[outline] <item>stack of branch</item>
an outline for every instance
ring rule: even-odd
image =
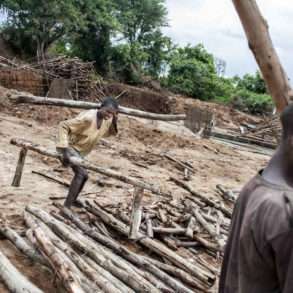
[[[19,65],[17,63],[2,56],[0,56],[0,68],[17,68]]]
[[[24,239],[8,226],[0,226],[1,233],[14,243],[16,247],[32,260],[47,266],[54,271],[67,292],[203,292],[207,292],[214,284],[219,272],[219,262],[217,258],[222,254],[222,243],[226,237],[229,221],[216,207],[211,207],[194,196],[187,196],[186,198],[176,202],[159,201],[149,206],[142,208],[142,219],[135,241],[129,239],[131,221],[130,210],[119,205],[115,206],[109,205],[102,206],[95,202],[80,202],[81,207],[78,214],[66,208],[56,205],[59,210],[50,212],[31,206],[26,207],[24,217],[27,228]]]
[[[96,94],[99,96],[104,95],[99,88],[99,84],[96,77],[94,66],[94,62],[85,62],[76,57],[72,58],[69,58],[65,56],[60,56],[55,58],[44,60],[35,64],[32,64],[33,67],[42,70],[49,80],[51,81],[56,78],[69,79],[73,81],[74,85],[71,90],[73,97],[77,97],[83,99],[90,98],[91,95]]]
[[[266,121],[260,125],[253,129],[251,129],[247,132],[243,134],[243,137],[255,139],[263,141],[277,144],[280,140],[281,134],[281,125],[279,116],[276,116]]]

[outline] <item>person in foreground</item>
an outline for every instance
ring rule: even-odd
[[[84,185],[88,178],[88,174],[86,169],[70,162],[70,157],[75,157],[81,159],[91,152],[101,138],[117,134],[117,123],[118,109],[119,107],[117,102],[114,98],[108,97],[103,101],[99,110],[95,109],[81,112],[76,118],[64,121],[59,124],[56,148],[58,152],[62,154],[62,162],[64,166],[70,166],[75,174],[70,185],[68,194],[64,204],[66,207],[70,207],[77,202],[76,200]]]
[[[293,293],[293,287],[293,105],[289,105],[281,114],[282,132],[282,138],[279,147],[264,170],[259,172],[242,190],[234,208],[228,241],[226,245],[219,286],[219,293]]]

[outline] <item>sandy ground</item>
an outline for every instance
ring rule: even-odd
[[[209,196],[216,196],[215,188],[217,184],[221,184],[230,189],[239,190],[268,160],[269,156],[250,152],[244,149],[237,148],[214,141],[198,138],[188,130],[179,124],[163,122],[154,122],[121,116],[119,126],[120,131],[117,137],[107,139],[107,143],[99,144],[88,158],[92,163],[109,168],[159,186],[164,190],[172,193],[174,197],[184,196],[184,191],[168,180],[171,175],[183,179],[183,173],[175,167],[173,163],[161,156],[166,152],[175,158],[191,163],[196,171],[190,183],[198,191]],[[10,187],[18,158],[19,149],[9,143],[11,137],[25,138],[54,150],[54,144],[57,121],[51,122],[47,125],[34,119],[24,119],[0,112],[0,220],[6,222],[21,232],[23,228],[22,215],[25,206],[29,204],[47,208],[51,207],[52,202],[49,197],[65,197],[68,188],[32,173],[32,171],[46,172],[67,180],[71,179],[72,175],[71,171],[63,168],[57,160],[45,158],[32,152],[28,153],[20,188]],[[98,174],[90,173],[90,179],[83,192],[85,197],[96,198],[102,202],[121,202],[121,204],[129,204],[133,188],[130,186],[105,177]],[[35,265],[31,263],[17,252],[7,241],[1,240],[0,248],[25,275],[46,292],[57,292],[54,286],[54,276]],[[149,203],[155,200],[156,196],[146,192],[145,202]],[[97,180],[108,182],[107,186],[102,187],[97,184]],[[0,287],[0,292],[6,292],[4,286]]]

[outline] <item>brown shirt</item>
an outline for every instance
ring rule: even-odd
[[[292,208],[293,196],[293,189],[286,189],[268,182],[261,175],[257,175],[246,185],[239,196],[234,209],[230,230],[229,238],[226,246],[222,268],[218,293],[293,293],[293,212]]]

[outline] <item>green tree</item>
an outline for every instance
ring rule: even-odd
[[[250,74],[246,74],[242,77],[244,78],[239,78],[238,76],[234,77],[234,82],[237,88],[240,89],[245,89],[252,92],[260,94],[264,94],[267,93],[266,86],[264,81],[259,71],[257,71],[254,75]]]
[[[13,45],[19,51],[29,55],[37,55],[41,57],[53,43],[60,39],[65,35],[83,26],[84,24],[83,16],[78,8],[78,1],[70,0],[65,0],[61,1],[55,0],[2,0],[0,4],[0,8],[6,12],[8,18],[3,30],[3,34]]]
[[[118,26],[117,20],[115,16],[116,12],[115,11],[114,2],[107,0],[83,0],[80,5],[80,10],[83,15],[85,25],[77,29],[73,34],[69,35],[68,43],[71,43],[71,54],[79,57],[85,60],[94,60],[96,63],[96,67],[100,73],[105,74],[109,71],[109,65],[111,57],[112,44],[111,39],[117,30]]]
[[[117,19],[119,23],[119,27],[116,38],[117,45],[114,45],[113,54],[113,69],[122,62],[114,63],[118,56],[126,62],[122,66],[126,72],[119,71],[127,77],[128,81],[136,83],[140,81],[141,77],[146,73],[154,77],[158,77],[161,72],[163,63],[166,62],[171,46],[171,40],[162,34],[161,27],[167,25],[166,17],[167,13],[164,0],[117,0],[115,3],[117,11]],[[121,56],[126,53],[129,56]]]
[[[174,52],[169,65],[170,67],[168,75],[164,82],[171,90],[204,100],[210,100],[214,99],[218,96],[224,95],[225,87],[222,86],[220,79],[216,74],[213,56],[206,51],[202,44],[193,47],[189,45],[183,48],[177,48]]]

